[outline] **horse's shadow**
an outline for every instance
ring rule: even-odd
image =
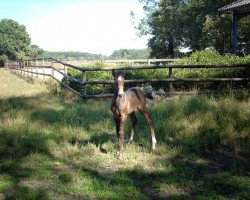
[[[107,150],[103,147],[103,143],[104,144],[110,141],[113,143],[115,143],[116,139],[116,136],[114,134],[106,133],[101,133],[103,134],[98,134],[94,135],[88,140],[78,140],[77,138],[73,138],[68,142],[72,145],[78,145],[79,147],[87,145],[91,143],[91,144],[95,144],[99,149],[101,152],[107,154]]]

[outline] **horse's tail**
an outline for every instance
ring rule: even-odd
[[[148,98],[153,100],[154,99],[153,92],[154,91],[143,91],[145,92],[145,96]]]
[[[145,86],[147,87],[143,87],[142,89],[147,99],[148,98],[153,100],[154,98],[154,92],[152,86]]]

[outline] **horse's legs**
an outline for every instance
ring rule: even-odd
[[[116,125],[116,130],[117,138],[119,136],[120,124],[120,120],[119,116],[114,116],[114,120]]]
[[[113,107],[112,105],[111,110],[113,114],[114,119],[116,127],[116,130],[117,138],[119,133],[120,127],[120,117],[114,105]]]
[[[123,152],[123,148],[124,138],[125,130],[124,132],[125,126],[125,124],[127,119],[127,115],[123,114],[125,115],[121,115],[120,120],[120,126],[118,138],[118,149],[120,156]]]
[[[130,136],[129,143],[132,143],[134,138],[135,127],[137,123],[137,121],[136,117],[135,112],[134,112],[130,114],[131,122],[131,132]]]
[[[147,111],[145,107],[143,108],[138,108],[138,109],[145,117],[150,127],[152,140],[152,150],[155,151],[156,147],[156,143],[157,141],[155,135],[154,127],[153,125],[153,121],[151,117]]]

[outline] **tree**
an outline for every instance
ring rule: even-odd
[[[189,47],[192,51],[204,49],[208,47],[212,47],[221,53],[225,53],[229,51],[230,47],[230,37],[231,31],[229,31],[230,27],[228,20],[231,20],[232,16],[227,14],[224,14],[222,19],[218,14],[218,8],[235,1],[233,0],[157,0],[139,0],[143,5],[145,16],[136,27],[139,31],[141,35],[150,34],[153,36],[149,41],[148,45],[152,50],[151,57],[173,57],[174,49],[178,50],[184,47]],[[250,37],[250,18],[245,18],[240,21],[239,26],[239,33],[240,49],[245,52],[249,49]]]
[[[167,57],[174,57],[174,47],[179,46],[183,43],[183,35],[182,37],[183,29],[182,22],[183,22],[181,13],[182,13],[184,1],[182,0],[163,0],[159,1],[149,0],[140,0],[144,5],[144,9],[146,17],[142,19],[137,28],[141,33],[143,35],[151,33],[152,37],[149,41],[148,45],[152,50],[151,56],[156,58]]]
[[[227,43],[227,48],[230,49],[229,42],[230,44],[230,24],[218,15],[218,9],[221,7],[234,1],[235,0],[188,0],[185,5],[183,15],[186,16],[186,21],[185,32],[184,36],[185,40],[184,46],[189,47],[192,51],[204,49],[208,47],[212,47],[221,53],[225,53],[225,46]]]
[[[239,54],[250,54],[250,16],[249,16],[245,18],[242,18],[239,22],[238,40],[238,44]]]
[[[119,49],[121,50],[116,50],[111,54],[110,59],[145,59],[149,58],[150,50],[151,49]]]
[[[43,53],[38,57],[43,58],[45,58],[52,57],[60,59],[72,59],[70,58],[77,59],[83,59],[90,60],[105,59],[106,57],[107,56],[100,54],[94,54],[86,52],[71,51],[57,52],[43,51]]]
[[[25,26],[21,25],[17,22],[13,20],[9,19],[2,19],[0,22],[0,56],[6,58],[6,57],[10,60],[17,60],[24,59],[31,51],[30,46],[31,40],[28,33],[27,34]]]
[[[31,45],[30,48],[31,52],[30,50],[29,57],[31,57],[33,59],[38,57],[43,54],[44,50],[39,47],[40,46],[35,45]]]

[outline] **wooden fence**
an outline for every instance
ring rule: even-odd
[[[90,95],[86,94],[86,85],[103,84],[114,84],[114,80],[97,80],[87,81],[87,77],[86,72],[91,71],[106,71],[117,70],[130,70],[167,69],[168,71],[168,76],[164,79],[143,79],[125,80],[125,83],[147,83],[162,82],[169,83],[169,92],[171,92],[173,82],[246,82],[250,83],[250,64],[219,65],[173,65],[167,64],[154,66],[148,65],[150,66],[124,67],[103,67],[89,68],[81,67],[66,63],[53,58],[49,58],[45,59],[39,59],[5,63],[5,67],[8,67],[14,70],[18,70],[21,73],[25,75],[30,75],[36,77],[42,76],[43,78],[47,77],[51,77],[57,81],[66,88],[84,99],[95,98],[108,98],[113,96],[113,94],[98,94]],[[248,77],[246,78],[172,78],[173,73],[173,69],[183,69],[188,67],[188,69],[195,68],[248,68]],[[67,69],[68,67],[82,72],[82,80],[77,79],[67,74]],[[66,80],[70,80],[83,86],[83,92],[79,92],[72,88],[67,84],[66,85],[67,81],[62,81],[63,77]],[[55,74],[60,74],[61,78],[58,78]],[[50,72],[45,73],[46,69],[50,69]]]

